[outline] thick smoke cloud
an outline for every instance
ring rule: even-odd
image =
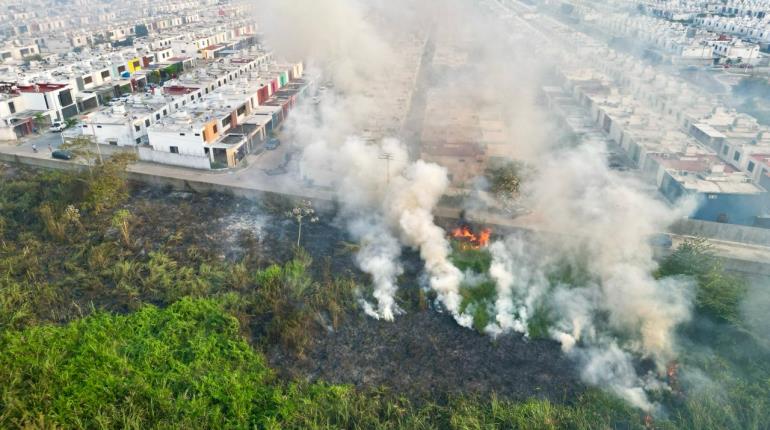
[[[355,258],[362,270],[371,275],[374,281],[376,308],[367,305],[368,314],[391,321],[399,311],[394,299],[397,277],[403,270],[398,262],[401,245],[419,250],[430,278],[429,284],[445,308],[463,325],[470,325],[470,319],[460,314],[460,287],[463,275],[448,259],[451,249],[445,232],[434,223],[433,210],[449,185],[446,170],[438,165],[419,160],[410,162],[405,146],[395,139],[386,139],[376,146],[351,136],[339,147],[333,149],[326,141],[319,140],[307,147],[303,155],[302,171],[314,177],[318,171],[335,179],[332,185],[338,192],[342,216],[346,221],[352,234],[363,243]],[[388,172],[379,156],[384,152],[392,156]]]
[[[686,279],[654,279],[656,265],[647,238],[689,211],[689,206],[673,210],[653,196],[646,194],[638,182],[607,169],[602,144],[586,142],[573,148],[556,147],[557,138],[536,98],[543,73],[560,55],[531,45],[534,38],[522,28],[506,28],[480,12],[474,2],[451,0],[444,2],[333,0],[291,2],[256,2],[255,13],[269,43],[282,56],[306,59],[309,71],[331,85],[320,106],[296,108],[285,125],[285,132],[302,151],[299,169],[303,179],[335,189],[341,208],[341,217],[360,246],[355,259],[360,269],[372,276],[374,294],[363,306],[370,316],[390,321],[401,312],[395,299],[402,267],[399,261],[402,245],[418,249],[431,285],[444,308],[463,326],[471,326],[472,317],[460,313],[463,274],[449,260],[451,248],[444,231],[434,223],[433,210],[450,185],[446,170],[435,164],[410,159],[408,146],[416,143],[388,139],[367,140],[365,133],[385,100],[373,96],[373,89],[392,78],[388,72],[404,62],[403,46],[393,41],[408,35],[416,40],[451,38],[463,40],[474,54],[459,73],[431,76],[427,91],[452,89],[478,110],[480,117],[495,111],[507,123],[509,153],[533,166],[537,174],[529,179],[523,194],[534,215],[526,221],[546,235],[514,235],[489,246],[492,260],[489,276],[496,285],[495,316],[485,331],[493,335],[514,331],[528,336],[530,320],[540,309],[550,310],[549,334],[581,365],[583,380],[606,388],[646,411],[654,408],[644,392],[651,382],[637,375],[633,360],[639,356],[652,358],[660,370],[677,355],[675,328],[690,318],[693,285]],[[584,277],[553,282],[547,273],[564,260],[585,268]],[[386,152],[392,156],[389,166],[379,157]]]

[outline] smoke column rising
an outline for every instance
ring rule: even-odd
[[[449,185],[446,169],[420,160],[410,161],[405,144],[389,138],[375,144],[357,137],[385,100],[369,96],[375,83],[389,81],[389,69],[403,62],[398,52],[404,47],[388,43],[393,34],[422,34],[434,22],[438,37],[446,37],[455,29],[473,44],[473,57],[463,74],[455,78],[444,75],[427,84],[432,88],[456,88],[483,112],[498,111],[511,126],[510,153],[531,163],[538,173],[527,185],[528,204],[538,216],[536,227],[559,237],[510,237],[491,246],[492,264],[489,275],[496,284],[495,319],[485,330],[494,335],[511,331],[528,334],[528,324],[538,307],[548,307],[556,317],[548,331],[581,366],[584,381],[606,388],[647,411],[653,408],[643,392],[647,382],[637,376],[632,363],[634,354],[652,358],[660,370],[676,353],[675,327],[690,318],[693,285],[682,279],[655,280],[651,274],[656,266],[647,238],[688,212],[689,206],[673,210],[641,191],[639,184],[606,168],[602,146],[588,141],[573,149],[556,146],[543,110],[534,103],[542,70],[564,54],[551,52],[538,56],[526,42],[532,35],[504,33],[490,18],[479,13],[472,3],[455,0],[417,5],[405,0],[366,2],[354,0],[324,0],[308,2],[257,2],[256,12],[270,43],[283,55],[307,59],[308,70],[316,70],[335,84],[318,110],[295,109],[285,127],[287,133],[302,149],[301,173],[306,178],[325,178],[337,193],[350,234],[362,243],[355,260],[361,269],[372,276],[376,305],[365,305],[368,314],[389,321],[400,312],[395,300],[398,277],[403,270],[399,262],[400,244],[418,249],[438,299],[462,326],[471,326],[471,316],[460,314],[462,274],[449,260],[451,248],[444,231],[434,224],[432,212]],[[558,259],[572,260],[580,256],[589,275],[579,284],[551,284],[545,274]],[[391,180],[387,181],[380,153],[392,153]]]

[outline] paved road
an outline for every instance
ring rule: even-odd
[[[48,132],[47,130],[38,134],[34,134],[17,141],[0,141],[0,145],[7,146],[15,146],[26,149],[30,152],[32,152],[32,145],[35,144],[40,151],[48,151],[49,144],[53,148],[57,148],[62,142],[62,138],[60,133]]]

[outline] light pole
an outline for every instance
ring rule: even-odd
[[[387,166],[387,173],[386,171],[387,177],[387,183],[389,186],[390,180],[390,163],[393,159],[393,155],[390,153],[385,152],[381,154],[378,158],[382,160],[386,160]]]

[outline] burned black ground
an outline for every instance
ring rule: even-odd
[[[545,398],[555,402],[565,402],[584,389],[577,379],[573,364],[564,356],[557,343],[545,340],[527,340],[518,335],[501,336],[495,340],[469,329],[461,328],[450,316],[432,310],[403,314],[392,322],[380,321],[362,316],[350,319],[336,331],[330,331],[314,340],[309,352],[304,359],[297,359],[276,348],[270,353],[271,363],[289,376],[354,385],[361,388],[385,386],[409,397],[439,399],[452,395],[466,394],[487,395],[494,393],[510,399]]]
[[[314,337],[301,357],[281,345],[268,345],[268,356],[272,365],[281,374],[306,380],[350,384],[363,388],[386,387],[410,398],[439,398],[460,394],[498,395],[515,399],[538,397],[558,402],[567,401],[583,390],[573,365],[562,353],[557,343],[545,340],[527,340],[518,335],[504,336],[494,339],[461,327],[449,316],[429,306],[422,310],[413,303],[403,303],[417,295],[405,294],[400,305],[409,310],[392,322],[380,321],[364,316],[360,309],[351,310],[336,330],[329,324]],[[135,233],[146,241],[169,242],[176,258],[184,259],[191,247],[217,259],[233,261],[249,258],[261,266],[289,261],[295,251],[297,225],[283,214],[286,205],[271,205],[218,195],[203,195],[166,190],[142,188],[137,191],[129,205],[143,221]],[[354,278],[365,291],[368,280],[354,265],[355,244],[350,242],[333,212],[320,212],[318,222],[303,226],[302,246],[313,259],[312,272]],[[405,273],[400,282],[414,293],[421,287],[421,263],[416,252],[404,250]]]

